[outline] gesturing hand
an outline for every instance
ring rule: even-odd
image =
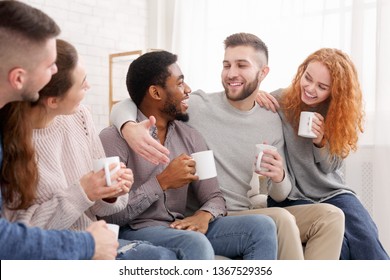
[[[166,148],[157,141],[149,134],[149,130],[156,122],[156,118],[150,115],[149,119],[143,121],[139,123],[132,122],[128,122],[122,127],[121,131],[124,138],[130,147],[138,154],[148,161],[156,165],[160,163],[165,164],[169,162],[169,158],[167,156],[169,153],[168,149]]]

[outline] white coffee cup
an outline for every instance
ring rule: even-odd
[[[97,159],[93,160],[93,171],[96,172],[101,171],[99,170],[104,169],[105,173],[106,181],[107,186],[111,186],[113,184],[117,181],[111,182],[111,176],[113,175],[120,170],[120,160],[118,156],[112,156],[114,157],[109,157]],[[110,166],[112,163],[116,163],[117,165],[110,173]]]
[[[302,137],[311,138],[315,138],[317,137],[312,130],[313,118],[315,118],[315,113],[313,112],[306,111],[302,111],[300,115],[300,119],[299,126],[298,135]]]
[[[264,155],[264,151],[267,150],[272,150],[277,151],[277,148],[274,146],[266,144],[257,144],[255,145],[256,149],[256,156],[257,158],[255,164],[255,171],[260,172],[260,171],[264,171],[266,172],[269,170],[264,168],[263,168],[260,166],[262,159]]]
[[[117,239],[118,239],[119,233],[119,225],[115,224],[107,223],[107,225],[108,229],[109,229],[114,232]]]
[[[216,168],[215,163],[213,152],[212,150],[206,150],[208,151],[203,151],[191,154],[191,157],[195,160],[196,164],[196,174],[199,178],[199,180],[202,180],[212,178],[217,176]]]

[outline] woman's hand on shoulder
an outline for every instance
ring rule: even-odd
[[[259,90],[256,97],[256,102],[260,105],[258,106],[264,107],[268,110],[270,110],[275,113],[279,107],[280,107],[278,102],[275,97],[274,97],[270,94],[264,91],[260,90]]]

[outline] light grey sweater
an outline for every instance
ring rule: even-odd
[[[277,147],[279,153],[284,159],[284,141],[281,121],[278,115],[260,107],[256,104],[250,111],[241,111],[231,106],[223,92],[207,94],[202,91],[197,91],[190,94],[188,111],[190,118],[189,125],[198,130],[203,136],[209,149],[213,150],[216,162],[218,180],[223,194],[226,200],[228,211],[238,211],[251,209],[253,206],[247,194],[251,187],[249,183],[252,178],[255,155],[255,145],[264,142]],[[136,106],[128,99],[114,106],[111,116],[112,123],[119,129],[127,120],[136,120]],[[282,182],[269,184],[269,193],[275,200],[280,201],[286,197],[291,189],[291,182],[286,170],[286,176]]]

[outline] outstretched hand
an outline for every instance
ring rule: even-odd
[[[167,155],[169,155],[169,150],[152,137],[149,133],[150,128],[155,125],[156,121],[155,117],[150,116],[148,120],[145,120],[139,123],[132,122],[128,122],[124,124],[121,130],[123,136],[126,141],[131,148],[138,154],[148,161],[156,165],[160,163],[166,164],[169,163],[169,159]]]

